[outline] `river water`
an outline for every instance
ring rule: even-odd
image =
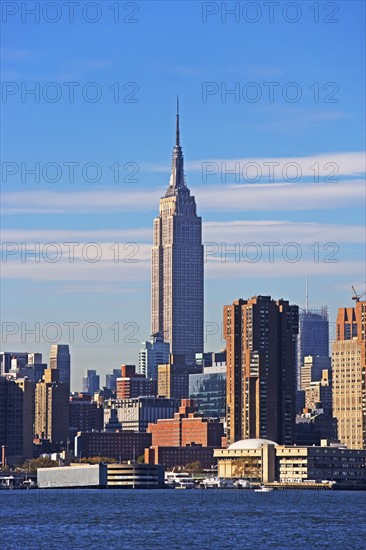
[[[54,490],[0,491],[0,549],[90,549],[97,550],[106,548],[127,550],[190,549],[212,550],[231,549],[242,549],[259,550],[269,548],[296,550],[330,549],[355,550],[366,548],[366,492],[309,491],[274,491],[270,493],[256,493],[251,490],[209,490]]]

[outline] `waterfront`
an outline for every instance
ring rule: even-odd
[[[189,491],[155,490],[31,490],[27,491],[0,491],[0,537],[2,549],[14,549],[105,548],[149,550],[195,548],[203,550],[220,549],[255,549],[275,548],[293,550],[300,547],[330,549],[358,549],[364,546],[366,492],[306,491],[285,491],[262,494],[244,490],[193,490]]]

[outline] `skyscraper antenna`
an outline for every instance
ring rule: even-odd
[[[307,314],[308,310],[308,270],[306,266],[306,298],[305,311]]]
[[[176,143],[175,145],[179,147],[180,145],[180,138],[179,119],[179,97],[177,94],[177,98],[176,117]]]

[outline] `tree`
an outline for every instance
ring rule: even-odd
[[[49,457],[41,457],[24,462],[21,466],[17,467],[17,470],[24,471],[31,474],[36,474],[39,468],[45,468],[56,467],[58,466],[58,462],[50,459]]]
[[[195,461],[185,465],[184,470],[192,474],[198,474],[202,472],[202,466],[200,461]]]
[[[74,462],[79,462],[83,464],[89,464],[110,463],[116,463],[117,461],[115,458],[111,457],[102,457],[98,456],[96,457],[91,457],[87,458],[83,457],[81,460],[76,458],[75,458]]]
[[[138,465],[139,464],[144,464],[145,462],[144,456],[143,454],[139,456],[136,461]]]

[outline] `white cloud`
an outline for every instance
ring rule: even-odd
[[[336,171],[332,177],[343,176],[350,176],[361,175],[365,173],[365,152],[359,152],[334,152],[324,153],[302,157],[241,157],[233,159],[222,158],[204,159],[193,161],[189,161],[185,163],[185,168],[187,172],[198,172],[209,171],[206,167],[207,163],[212,164],[212,171],[216,168],[216,173],[221,174],[221,171],[237,170],[239,174],[243,175],[243,168],[248,181],[252,180],[258,175],[258,169],[254,167],[251,170],[249,165],[254,164],[258,165],[264,178],[269,182],[269,175],[273,173],[275,181],[291,177],[296,173],[288,167],[288,174],[284,172],[289,164],[296,163],[300,168],[299,173],[303,177],[313,177],[318,173],[321,179],[332,175],[333,169],[330,163],[334,163]],[[170,172],[170,165],[160,163],[146,165],[147,169],[153,172]],[[210,182],[210,176],[207,174],[207,181]],[[274,165],[271,168],[268,164]]]
[[[295,222],[271,220],[267,220],[253,221],[247,221],[205,222],[203,225],[203,237],[204,241],[225,242],[235,243],[236,242],[245,243],[253,241],[258,242],[263,242],[267,240],[285,243],[291,241],[295,241],[298,243],[311,243],[320,241],[323,243],[329,242],[346,243],[363,243],[365,240],[365,231],[364,226],[334,224],[327,224],[303,222]]]
[[[256,211],[292,211],[342,208],[348,206],[358,206],[365,203],[365,182],[360,180],[348,180],[335,183],[283,183],[261,184],[209,185],[192,188],[197,200],[199,211]],[[152,190],[142,189],[138,191],[119,191],[105,189],[103,190],[68,192],[44,191],[39,190],[20,192],[2,193],[2,215],[27,214],[50,214],[69,215],[75,213],[91,214],[95,213],[156,210],[158,209],[159,199],[164,191],[157,189]]]

